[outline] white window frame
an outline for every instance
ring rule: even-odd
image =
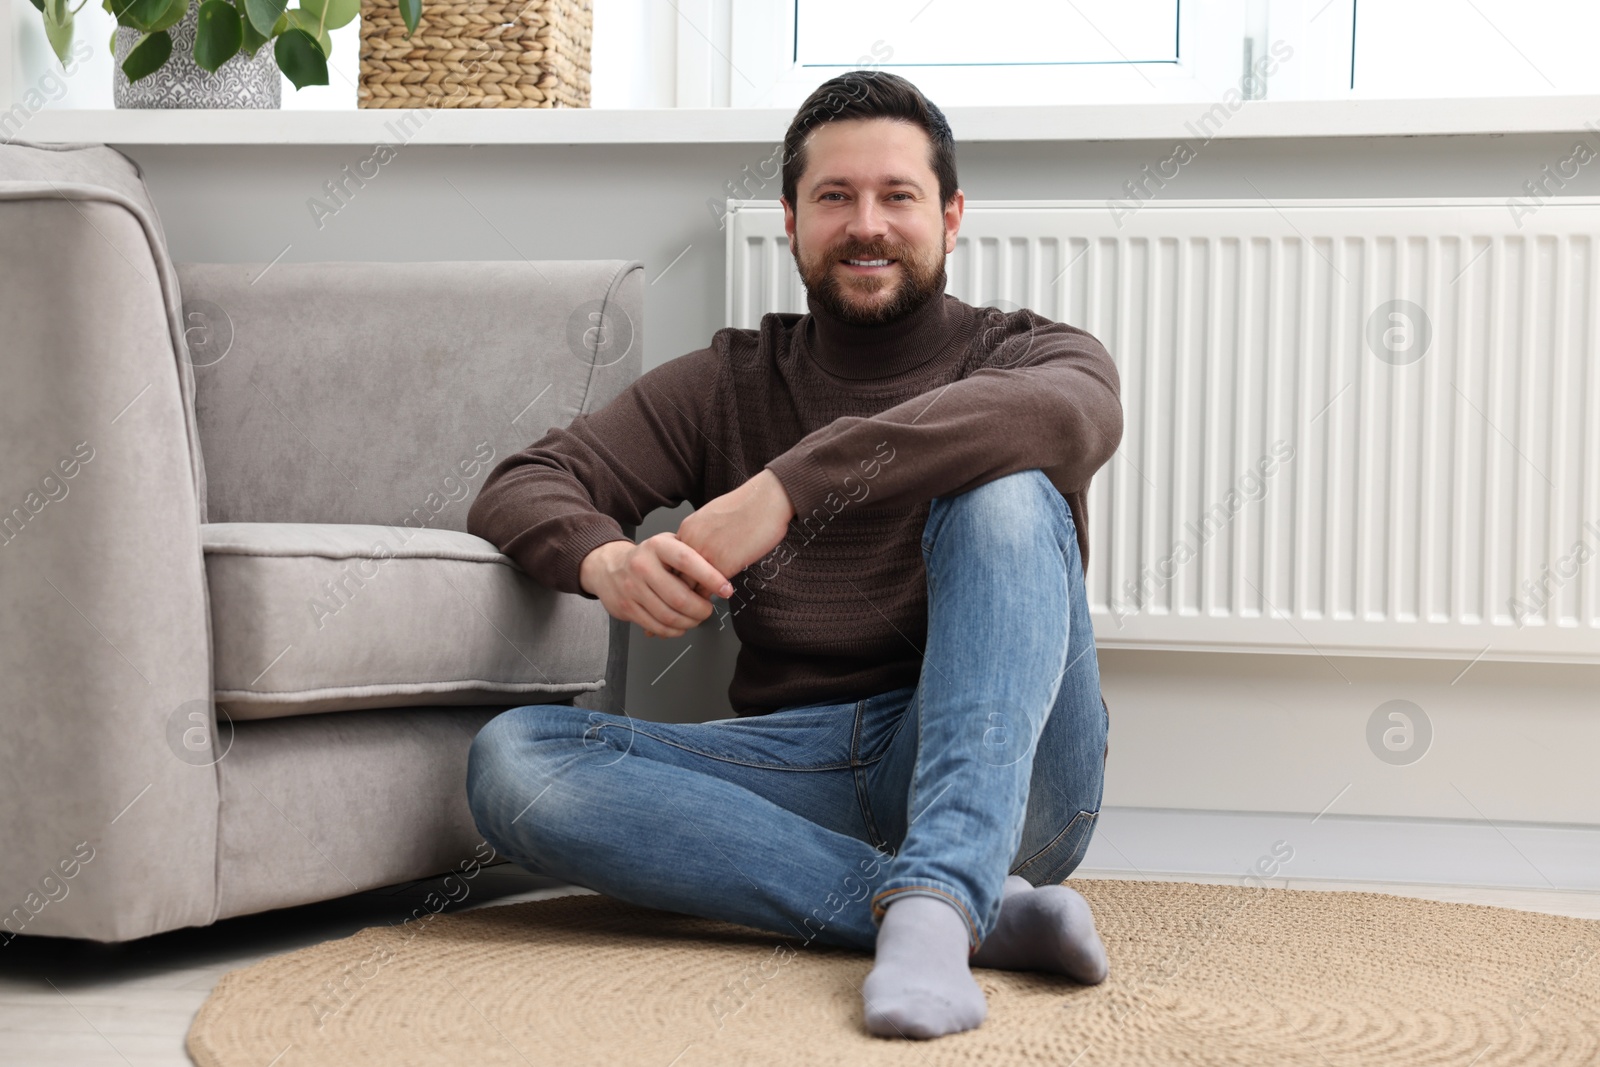
[[[1243,82],[1247,8],[1282,7],[1285,17],[1295,8],[1288,0],[1184,0],[1179,6],[1180,54],[1177,62],[1115,64],[995,65],[986,69],[969,65],[895,65],[887,43],[877,42],[859,66],[888,70],[908,78],[940,106],[1004,106],[1027,102],[1051,104],[1104,101],[1113,88],[1120,102],[1211,102]],[[729,6],[728,107],[795,108],[821,83],[852,68],[845,66],[802,66],[794,59],[796,4],[777,0],[697,0],[704,4],[723,3]],[[1352,0],[1332,0],[1331,7],[1348,9]],[[1337,17],[1331,10],[1322,19]],[[1269,42],[1257,42],[1258,51]]]

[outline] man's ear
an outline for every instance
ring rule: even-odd
[[[952,253],[956,246],[959,228],[964,212],[964,194],[959,188],[953,193],[950,203],[946,205],[944,212],[944,221],[946,232],[946,246],[945,251],[947,255]]]
[[[780,203],[783,207],[785,231],[792,251],[796,226],[796,217],[794,209],[784,196],[780,196]]]

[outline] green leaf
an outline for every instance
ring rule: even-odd
[[[190,0],[172,0],[166,9],[149,28],[150,32],[169,29],[184,19],[188,12]]]
[[[58,59],[65,65],[68,57],[73,36],[73,12],[58,0],[49,0],[45,11],[44,26],[47,38]],[[64,17],[64,21],[58,22],[55,17],[58,6]]]
[[[360,0],[301,0],[300,7],[314,18],[320,18],[324,29],[331,30],[340,28],[348,24],[359,14]]]
[[[43,0],[30,0],[38,10],[42,12],[44,11],[44,4]],[[104,0],[104,2],[109,2],[109,0]]]
[[[283,13],[287,4],[287,0],[244,0],[246,16],[258,33],[269,38],[275,35],[274,27]]]
[[[159,69],[167,60],[172,50],[171,37],[163,30],[144,35],[132,48],[122,64],[122,69],[131,82],[135,82]]]
[[[119,22],[147,33],[154,32],[151,25],[166,12],[173,0],[113,0],[116,7]]]
[[[108,46],[114,59],[115,57],[116,49],[117,29],[113,28],[108,42]]]
[[[47,22],[54,22],[58,25],[68,24],[71,20],[71,12],[64,0],[46,0],[44,11]]]
[[[300,29],[316,39],[325,58],[331,57],[331,36],[326,27],[318,34],[318,18],[303,9],[298,8],[290,10],[286,13],[290,27]]]
[[[297,90],[311,84],[324,85],[329,84],[326,57],[317,41],[303,29],[291,28],[279,35],[274,46],[274,54],[280,69],[290,80]]]
[[[243,35],[240,14],[227,0],[205,0],[199,10],[194,55],[197,65],[213,73],[237,53],[241,47]]]
[[[399,9],[408,31],[405,37],[409,40],[411,34],[415,32],[421,13],[421,0],[398,0]]]
[[[249,56],[253,58],[256,52],[269,38],[258,31],[250,21],[245,8],[245,0],[233,0],[236,11],[241,16],[242,30],[242,50]]]

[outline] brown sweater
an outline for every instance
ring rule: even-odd
[[[756,330],[721,328],[707,346],[646,372],[604,408],[556,429],[494,466],[468,512],[467,530],[493,543],[543,585],[589,597],[578,585],[579,565],[593,548],[625,537],[619,523],[637,524],[652,510],[689,501],[697,508],[770,467],[797,511],[787,537],[768,557],[730,577],[735,591],[702,626],[732,626],[741,643],[728,696],[735,714],[745,715],[831,700],[843,702],[917,683],[926,635],[927,603],[920,535],[933,498],[957,494],[1019,470],[1041,468],[1070,505],[1085,566],[1088,556],[1085,496],[1091,477],[1117,449],[1123,428],[1118,372],[1102,344],[1082,330],[1023,311],[975,307],[940,293],[900,320],[881,327],[852,327],[810,303],[809,314],[768,313]]]

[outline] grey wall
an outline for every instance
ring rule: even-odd
[[[143,167],[176,260],[267,263],[284,250],[285,261],[636,257],[646,265],[644,366],[648,369],[704,345],[723,322],[724,235],[706,205],[773,155],[773,144],[409,146],[403,148],[319,228],[306,204],[326,183],[373,154],[370,146],[119,146]],[[1162,198],[1525,196],[1523,185],[1570,156],[1579,134],[1212,141],[1161,190]],[[970,143],[958,149],[961,186],[970,199],[1092,199],[1120,196],[1123,184],[1172,154],[1170,142],[1067,142]],[[736,640],[712,620],[676,641],[649,640],[633,627],[628,710],[646,719],[684,721],[725,716]],[[1561,195],[1600,195],[1600,167],[1590,167],[1566,183]],[[676,528],[688,505],[647,518],[638,537]],[[741,195],[777,198],[774,182]]]

